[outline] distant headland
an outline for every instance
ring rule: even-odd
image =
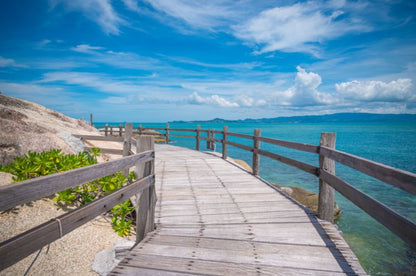
[[[331,123],[335,122],[344,123],[365,122],[369,123],[378,122],[403,123],[416,123],[416,114],[382,114],[360,113],[335,113],[337,114],[319,115],[312,115],[300,116],[284,117],[266,118],[254,119],[246,118],[248,119],[230,120],[220,118],[216,118],[211,120],[185,121],[173,121],[169,123],[228,123],[226,124],[233,123]]]

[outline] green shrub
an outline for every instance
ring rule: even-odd
[[[0,166],[0,171],[8,172],[14,175],[13,180],[17,182],[37,177],[65,171],[96,164],[96,157],[101,155],[99,149],[95,148],[88,153],[83,152],[78,154],[64,154],[58,149],[53,149],[49,151],[39,153],[29,151],[25,156],[15,158],[13,162],[6,166]],[[88,183],[80,185],[74,188],[65,190],[57,193],[53,199],[61,207],[66,205],[73,206],[82,206],[98,198],[114,191],[122,187],[126,183],[135,179],[135,175],[132,171],[127,179],[120,172],[106,176]],[[132,229],[132,221],[131,213],[134,209],[129,199],[118,205],[111,209],[113,229],[121,236],[128,235]]]

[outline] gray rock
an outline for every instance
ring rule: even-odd
[[[84,151],[84,145],[82,141],[78,138],[72,135],[70,132],[67,131],[57,132],[57,136],[63,140],[75,153],[82,152]]]
[[[95,257],[92,265],[92,269],[99,274],[103,276],[106,275],[113,270],[114,267],[124,258],[127,253],[136,243],[132,241],[123,240],[115,242],[113,247],[100,251]]]

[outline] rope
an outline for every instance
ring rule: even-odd
[[[43,248],[43,246],[38,252],[36,256],[28,268],[24,274],[24,276],[28,275],[29,272],[32,267],[38,258]]]
[[[60,234],[59,238],[62,238],[63,234],[62,227],[62,223],[60,219],[58,218],[53,219],[56,220],[58,222],[59,228],[59,234]]]

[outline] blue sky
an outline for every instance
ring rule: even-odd
[[[36,102],[75,118],[87,119],[92,112],[96,121],[165,122],[172,120],[191,120],[216,118],[237,119],[348,112],[397,113],[416,113],[416,1],[385,0],[373,1],[359,1],[335,0],[330,1],[214,0],[209,1],[185,0],[35,0],[0,1],[0,90],[3,94]]]

